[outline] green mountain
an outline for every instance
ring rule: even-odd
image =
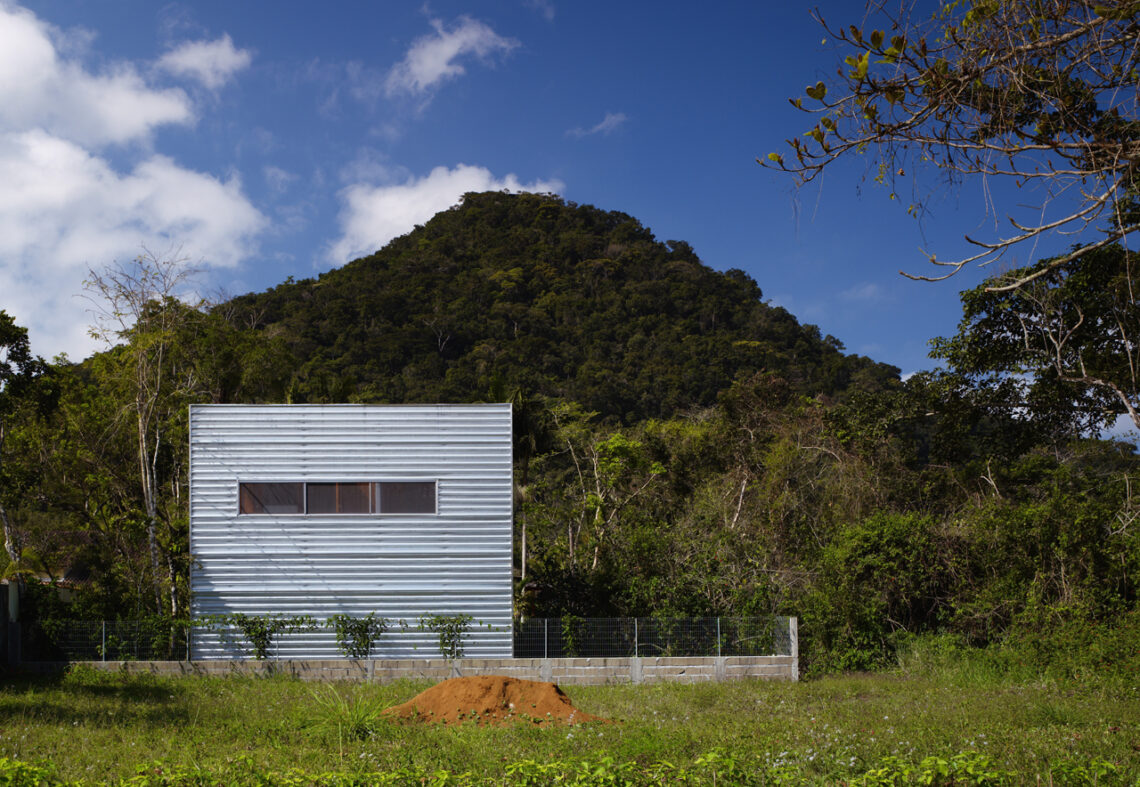
[[[763,301],[760,287],[742,271],[717,272],[703,264],[688,243],[662,242],[630,215],[566,202],[552,195],[490,193],[466,194],[460,203],[377,252],[313,279],[288,281],[267,292],[242,296],[225,305],[240,324],[256,326],[285,344],[295,372],[286,394],[291,401],[470,401],[507,388],[568,399],[625,424],[710,404],[736,379],[765,370],[787,379],[797,393],[841,397],[850,389],[875,390],[897,379],[898,369],[843,352],[842,343]]]

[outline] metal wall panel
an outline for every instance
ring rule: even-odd
[[[475,620],[464,646],[467,657],[511,656],[512,586],[512,464],[511,405],[193,405],[190,409],[190,488],[191,608],[194,618],[240,612],[251,614],[310,615],[322,621],[332,614],[376,615],[407,622],[407,629],[394,624],[374,648],[374,658],[439,656],[435,635],[415,628],[424,614],[470,614]],[[260,481],[437,481],[438,513],[415,515],[238,515],[238,483]],[[281,637],[275,652],[282,658],[332,658],[340,656],[333,631],[323,630]],[[243,653],[235,638],[196,626],[193,637],[194,659],[235,658]]]

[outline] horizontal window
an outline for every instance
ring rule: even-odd
[[[343,513],[356,514],[371,514],[369,483],[307,483],[307,513],[314,514]]]
[[[375,486],[377,499],[376,509],[379,514],[436,514],[436,482],[377,482]]]
[[[241,514],[297,514],[304,513],[304,484],[291,482],[289,483],[240,483],[239,510]]]
[[[339,514],[435,514],[437,510],[437,485],[435,481],[382,481],[374,482],[239,482],[239,514],[305,514],[316,515]]]

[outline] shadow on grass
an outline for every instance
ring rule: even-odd
[[[33,695],[58,691],[82,697],[109,698],[134,702],[152,702],[169,701],[184,693],[184,687],[173,681],[158,676],[133,674],[97,670],[83,665],[73,665],[59,672],[42,674],[10,673],[4,676],[0,697],[16,695]]]
[[[150,726],[184,726],[192,719],[186,708],[171,699],[161,702],[152,699],[143,702],[129,701],[125,703],[77,702],[72,698],[29,693],[16,696],[5,696],[0,693],[0,725],[18,721],[33,721],[39,724],[71,725],[130,726],[142,724]]]

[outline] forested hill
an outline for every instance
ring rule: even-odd
[[[1017,659],[1094,659],[1132,685],[1139,666],[1140,461],[1129,447],[1081,435],[1085,393],[1042,384],[1026,406],[1009,407],[1010,375],[989,375],[993,363],[1020,362],[989,327],[1016,301],[982,302],[967,292],[966,336],[937,342],[957,368],[898,379],[896,369],[843,353],[840,344],[763,301],[758,285],[741,272],[713,272],[682,242],[659,243],[633,218],[539,195],[476,194],[375,254],[320,277],[229,300],[205,313],[168,294],[135,302],[134,323],[113,349],[78,364],[39,362],[29,349],[25,332],[0,310],[0,338],[11,350],[0,410],[5,425],[0,500],[7,515],[0,573],[38,572],[74,580],[71,602],[34,583],[20,609],[24,620],[180,618],[188,614],[188,405],[197,402],[500,401],[519,390],[515,415],[515,609],[529,618],[796,614],[801,622],[801,664],[813,672],[891,665],[913,636],[936,635],[930,652],[950,658],[949,642],[1016,647]],[[1087,282],[1106,279],[1064,275],[1067,301],[1128,316]],[[162,280],[176,263],[142,259],[121,280]],[[1127,379],[1128,357],[1093,333],[1085,340],[1099,347]],[[1109,273],[1128,257],[1114,251],[1097,264]]]
[[[242,296],[224,305],[241,324],[256,326],[282,343],[296,370],[285,396],[294,402],[354,399],[377,402],[466,401],[485,397],[495,386],[568,399],[626,424],[716,402],[717,394],[739,377],[766,370],[787,379],[798,393],[839,397],[851,389],[877,390],[897,379],[898,369],[843,352],[842,343],[763,301],[760,287],[742,271],[717,272],[702,263],[687,242],[656,240],[651,231],[626,214],[568,203],[551,195],[491,193],[467,194],[459,204],[373,254],[313,279],[288,281],[267,292]]]

